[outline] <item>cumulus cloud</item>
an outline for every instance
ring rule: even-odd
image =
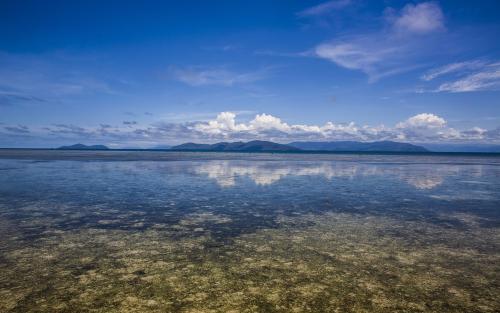
[[[444,23],[444,16],[441,9],[437,3],[433,2],[425,2],[414,5],[412,4],[407,4],[396,17],[393,17],[393,27],[399,31],[419,33],[427,33],[442,30],[445,28]]]
[[[221,68],[213,67],[209,68],[205,67],[188,67],[184,68],[171,68],[170,71],[174,79],[186,84],[193,86],[218,85],[221,86],[233,86],[233,85],[249,83],[264,79],[268,76],[269,69],[263,69],[251,72],[234,72],[222,67]]]
[[[212,140],[230,140],[263,139],[285,142],[293,140],[358,140],[362,141],[385,140],[400,140],[416,142],[437,141],[481,140],[494,139],[488,136],[488,131],[477,127],[469,130],[461,131],[448,126],[445,119],[430,113],[424,113],[418,114],[398,123],[394,127],[359,125],[353,122],[347,123],[336,123],[329,121],[322,125],[289,124],[274,116],[266,114],[258,114],[251,120],[245,123],[237,123],[236,114],[229,112],[222,112],[213,120],[195,123],[188,128],[196,132],[198,137],[206,137]]]
[[[453,128],[449,127],[444,119],[436,115],[429,113],[421,113],[409,118],[406,120],[397,124],[395,129],[398,131],[398,138],[411,141],[430,141],[449,140],[468,139],[466,134],[461,133]]]
[[[399,11],[392,9],[386,9],[386,20],[389,25],[377,31],[369,33],[358,33],[338,38],[334,40],[317,45],[313,50],[313,54],[317,57],[328,60],[342,67],[353,70],[359,70],[368,75],[371,81],[376,81],[382,77],[396,74],[414,69],[420,66],[419,62],[421,57],[434,52],[426,48],[428,41],[433,38],[428,36],[444,29],[444,19],[441,9],[435,2],[425,2],[415,5],[407,5]]]
[[[430,82],[439,78],[442,78],[438,86],[429,88],[425,91],[436,92],[447,92],[454,93],[480,91],[496,90],[500,90],[500,62],[486,62],[479,60],[471,60],[462,62],[452,63],[429,71],[421,77],[424,81]]]
[[[310,7],[304,10],[297,13],[298,17],[308,17],[324,15],[329,13],[332,11],[341,9],[346,7],[350,5],[352,2],[351,0],[334,0],[330,1],[324,2],[312,7]]]
[[[428,113],[422,113],[409,118],[405,121],[397,124],[397,128],[441,128],[446,125],[446,121],[442,118],[436,115]]]
[[[270,138],[279,140],[297,138],[326,138],[338,135],[352,136],[363,133],[365,131],[376,131],[375,128],[367,128],[359,129],[354,123],[342,124],[336,124],[329,122],[321,126],[315,125],[304,125],[300,124],[290,125],[279,118],[268,114],[258,114],[251,120],[247,123],[237,123],[235,119],[236,115],[231,112],[223,112],[218,115],[216,119],[206,122],[201,122],[194,125],[193,129],[214,138],[238,138],[242,139],[249,138]]]
[[[4,125],[0,134],[0,139],[26,134],[44,140],[54,140],[96,142],[118,146],[135,146],[148,147],[160,144],[177,144],[189,141],[202,142],[264,140],[286,143],[293,141],[326,141],[347,140],[368,141],[391,140],[421,143],[442,142],[467,142],[500,143],[500,129],[488,130],[478,127],[474,127],[470,129],[460,130],[450,127],[444,118],[431,113],[421,113],[402,121],[391,127],[385,126],[359,125],[353,122],[345,123],[337,123],[329,121],[321,125],[307,124],[290,124],[278,117],[264,113],[255,115],[252,119],[242,122],[238,120],[238,115],[233,112],[221,112],[213,119],[205,121],[177,122],[156,122],[146,126],[137,124],[127,125],[119,125],[101,124],[95,127],[86,127],[70,124],[57,124],[46,127],[38,128],[19,125]]]

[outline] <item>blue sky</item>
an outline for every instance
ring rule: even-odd
[[[210,142],[233,140],[267,139],[285,143],[297,140],[395,140],[411,142],[479,143],[500,143],[500,1],[397,1],[336,0],[325,1],[0,1],[0,147],[51,147],[75,142],[107,144],[112,147],[147,147],[191,141]]]

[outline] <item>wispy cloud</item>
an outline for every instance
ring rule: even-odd
[[[423,92],[448,92],[453,93],[496,90],[500,90],[500,62],[487,62],[480,60],[471,60],[462,62],[452,63],[429,71],[422,76],[422,80],[429,82],[440,79],[438,87],[431,87],[423,90]]]
[[[307,17],[324,15],[330,13],[331,11],[338,10],[344,8],[348,6],[352,3],[352,0],[331,0],[333,1],[329,1],[321,3],[315,6],[310,7],[297,13],[297,16],[302,17]]]
[[[445,83],[439,86],[437,90],[439,92],[451,92],[455,93],[462,92],[483,91],[490,90],[496,90],[500,89],[500,67],[497,68],[486,70],[476,73],[467,76],[458,80],[451,82]]]
[[[268,50],[256,50],[253,54],[267,56],[288,57],[292,57],[290,58],[297,57],[307,57],[314,56],[314,52],[313,51],[309,51],[289,52],[283,52]]]
[[[422,56],[432,52],[425,48],[427,35],[444,30],[444,19],[440,7],[434,2],[425,2],[417,5],[407,5],[399,12],[393,9],[386,10],[386,17],[389,27],[381,28],[378,32],[366,33],[359,33],[338,38],[332,41],[317,45],[314,49],[315,56],[328,60],[342,67],[353,70],[358,70],[364,72],[372,82],[384,77],[412,70],[421,66],[419,61]]]
[[[350,37],[332,42],[324,43],[316,46],[314,51],[316,56],[330,61],[341,67],[352,70],[358,70],[364,73],[368,76],[370,82],[375,82],[382,78],[414,70],[424,65],[414,53],[414,49],[418,49],[419,44],[414,41],[408,41],[381,34],[373,34],[364,36]]]
[[[211,51],[218,51],[225,52],[232,51],[238,49],[238,46],[233,44],[227,44],[223,45],[219,45],[209,46],[203,47],[204,50]]]
[[[19,133],[23,134],[30,133],[30,131],[28,127],[24,125],[19,125],[15,126],[6,126],[3,128],[9,132],[14,133]]]
[[[318,45],[315,49],[315,54],[319,57],[330,61],[342,67],[354,70],[361,70],[373,78],[379,71],[379,65],[387,58],[391,55],[396,53],[397,48],[389,47],[385,49],[371,49],[368,47],[373,47],[377,45],[370,37],[361,37],[357,38],[350,38],[344,42],[331,42]]]
[[[0,105],[21,103],[24,102],[46,102],[50,100],[100,94],[116,94],[118,93],[111,82],[112,80],[103,77],[102,73],[93,69],[86,68],[78,63],[67,59],[66,55],[56,54],[42,54],[38,55],[30,54],[15,54],[0,52]]]
[[[85,137],[91,135],[91,131],[83,127],[71,124],[53,124],[54,128],[48,127],[46,128],[50,133],[55,134],[75,135]],[[102,126],[101,126],[103,128],[107,128]]]
[[[437,68],[430,70],[420,77],[425,81],[430,81],[441,76],[452,73],[461,72],[465,70],[472,70],[484,67],[485,63],[482,61],[476,60],[472,60],[474,61],[469,61],[453,63]]]
[[[17,92],[9,92],[1,91],[0,89],[0,106],[6,106],[15,105],[20,103],[39,102],[45,102],[45,100],[39,97],[32,96],[28,94],[25,94]]]
[[[171,68],[170,71],[174,79],[189,85],[194,86],[219,85],[220,86],[233,86],[233,85],[250,83],[264,79],[268,77],[270,69],[266,68],[250,72],[237,72],[229,70],[224,67],[188,67],[186,68]]]
[[[485,71],[473,74],[453,82],[443,84],[439,87],[437,91],[454,92],[465,92],[487,90],[496,90],[500,89],[500,69],[496,69],[489,71]]]

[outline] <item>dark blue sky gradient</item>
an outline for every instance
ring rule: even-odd
[[[128,140],[124,133],[145,130],[166,123],[183,125],[215,119],[220,112],[236,113],[236,123],[249,123],[258,114],[269,114],[290,125],[321,126],[328,122],[345,125],[353,121],[360,129],[364,126],[394,128],[411,117],[424,113],[444,119],[447,127],[460,132],[477,127],[491,132],[500,126],[500,39],[500,1],[389,1],[338,0],[331,1],[0,1],[0,145],[47,145],[79,139],[102,143],[150,145],[178,141],[156,135],[152,139],[140,140],[132,135]],[[86,137],[68,137],[54,128],[56,124],[71,125],[95,132],[103,124],[121,128],[128,119],[137,123],[121,130],[121,137],[111,138],[107,135]],[[420,134],[422,141],[477,141],[493,143],[499,140],[490,133],[481,137],[453,137],[439,138]],[[454,64],[462,64],[456,69],[426,80],[422,77]],[[201,141],[215,141],[221,138],[211,134],[197,139]],[[27,126],[29,131],[13,133],[13,127]],[[332,7],[323,10],[307,11],[326,3]],[[326,45],[329,55],[321,55],[320,48]],[[384,139],[379,136],[359,138],[366,140]],[[419,141],[408,135],[400,140]],[[337,139],[322,135],[318,139]]]

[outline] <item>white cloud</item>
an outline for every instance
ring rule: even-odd
[[[409,118],[406,120],[397,124],[395,129],[399,134],[399,138],[410,141],[419,142],[457,141],[464,140],[464,141],[476,139],[485,139],[485,136],[471,136],[471,133],[460,131],[454,128],[448,126],[446,120],[436,115],[429,113],[421,113]]]
[[[411,117],[404,121],[397,124],[395,129],[398,133],[398,137],[403,140],[416,141],[422,141],[424,142],[429,141],[452,140],[464,139],[467,138],[458,131],[453,128],[447,127],[447,122],[442,118],[436,115],[429,113],[422,113]]]
[[[428,41],[433,39],[429,35],[444,29],[444,18],[438,5],[432,2],[426,2],[416,5],[407,5],[399,12],[392,10],[387,19],[389,26],[374,32],[350,35],[317,45],[312,51],[315,56],[328,60],[342,67],[353,70],[359,70],[367,74],[372,82],[386,76],[394,75],[402,72],[409,71],[421,66],[422,60],[426,55],[436,53],[427,47],[431,46]]]
[[[332,11],[341,9],[346,7],[350,5],[352,2],[351,0],[334,0],[330,1],[324,2],[312,7],[306,9],[296,14],[299,16],[302,17],[307,17],[324,15]]]
[[[485,135],[489,134],[487,133],[489,132],[485,129],[478,127],[472,127],[472,128],[468,130],[462,131],[462,134],[466,135],[468,138],[469,139],[474,140],[472,139],[477,139],[479,140],[485,138]]]
[[[252,72],[239,73],[228,70],[225,68],[216,68],[194,67],[189,67],[185,68],[172,68],[170,72],[176,80],[187,84],[193,86],[215,85],[226,86],[232,86],[238,84],[242,84],[249,83],[264,79],[268,76],[269,69],[264,69]]]
[[[220,112],[215,120],[208,121],[207,123],[199,123],[194,125],[194,129],[198,131],[212,135],[217,135],[248,130],[248,126],[241,124],[236,124],[235,120],[236,114],[232,112]]]
[[[429,50],[427,41],[433,39],[427,35],[444,29],[444,20],[441,10],[438,5],[432,2],[426,2],[416,5],[407,5],[400,12],[396,12],[386,15],[389,26],[377,32],[351,35],[318,45],[312,50],[315,56],[328,60],[342,67],[353,70],[360,70],[366,74],[372,82],[384,77],[393,75],[412,70],[421,66],[422,58],[427,54],[431,54],[436,51]]]
[[[293,141],[325,141],[348,140],[367,141],[390,140],[413,142],[467,142],[500,143],[500,130],[487,130],[477,127],[465,130],[458,130],[449,126],[445,119],[432,113],[424,113],[418,114],[398,123],[394,127],[363,125],[359,125],[353,122],[343,123],[326,122],[322,125],[306,124],[290,124],[275,116],[263,113],[246,122],[237,122],[237,114],[231,112],[221,112],[213,120],[175,123],[171,122],[158,122],[147,125],[139,123],[131,125],[114,125],[102,124],[96,127],[85,127],[68,124],[59,124],[46,127],[29,127],[29,136],[48,142],[89,142],[109,144],[115,146],[132,146],[149,147],[161,144],[177,144],[189,141],[199,142],[236,141],[245,141],[258,139],[286,143]],[[5,124],[0,129],[0,142],[6,142],[16,134],[12,132],[19,125],[11,125]]]
[[[264,113],[265,114],[256,115],[254,119],[250,122],[250,128],[256,130],[264,130],[273,129],[282,131],[287,132],[291,130],[290,126],[287,124],[281,121],[281,119]]]
[[[379,34],[373,34],[368,36],[352,37],[343,40],[325,43],[319,45],[315,47],[314,52],[316,56],[330,61],[342,67],[352,70],[358,70],[364,72],[369,78],[369,82],[374,82],[384,77],[395,75],[404,72],[413,70],[422,66],[417,60],[411,60],[415,57],[411,52],[418,48],[415,42],[408,41],[405,39]]]
[[[287,142],[295,140],[314,140],[318,141],[337,140],[358,140],[363,141],[386,140],[399,140],[415,142],[453,141],[462,140],[488,140],[488,131],[477,127],[470,130],[460,131],[448,126],[445,119],[434,114],[428,113],[418,114],[398,123],[393,127],[362,125],[357,125],[353,122],[347,123],[339,123],[327,122],[322,125],[289,124],[274,116],[267,114],[258,114],[251,120],[246,123],[237,123],[236,114],[229,112],[221,112],[216,119],[205,122],[194,123],[190,128],[198,133],[199,137],[205,137],[211,141],[224,140],[236,140],[259,139]]]
[[[345,68],[361,70],[368,73],[372,71],[375,64],[379,62],[383,59],[383,55],[391,51],[368,51],[363,49],[362,46],[352,42],[350,43],[327,43],[319,45],[315,49],[316,55],[322,58],[327,59]]]
[[[463,92],[482,91],[487,90],[496,90],[500,89],[500,65],[499,67],[488,69],[475,73],[466,76],[458,80],[442,84],[438,87],[437,92],[450,92],[454,93]]]
[[[495,90],[500,90],[500,62],[486,62],[479,60],[473,60],[471,61],[467,61],[449,64],[429,71],[421,77],[424,80],[429,82],[435,79],[439,78],[443,79],[437,87],[427,89],[426,91],[437,92],[447,92],[454,93],[480,91]],[[452,77],[448,77],[452,74]]]
[[[346,124],[336,124],[328,122],[321,126],[315,125],[306,125],[298,124],[290,125],[279,118],[268,114],[258,114],[251,120],[247,123],[238,123],[235,121],[236,115],[231,112],[222,112],[213,121],[194,123],[193,129],[215,139],[218,138],[222,139],[229,138],[238,139],[255,138],[280,140],[298,138],[330,138],[348,136],[349,138],[360,137],[365,133],[366,135],[378,133],[379,129],[375,128],[367,127],[359,129],[353,122]]]
[[[441,128],[446,126],[446,121],[442,118],[436,115],[429,113],[422,113],[409,118],[405,121],[397,124],[397,128]]]
[[[431,70],[421,76],[421,79],[425,81],[430,81],[434,79],[447,74],[459,72],[465,70],[470,70],[480,68],[486,64],[484,62],[477,60],[469,61],[453,63]]]
[[[442,30],[444,29],[444,16],[438,4],[434,2],[424,2],[415,5],[411,4],[407,4],[401,11],[394,21],[393,26],[396,30],[401,31],[419,33],[427,33]]]

